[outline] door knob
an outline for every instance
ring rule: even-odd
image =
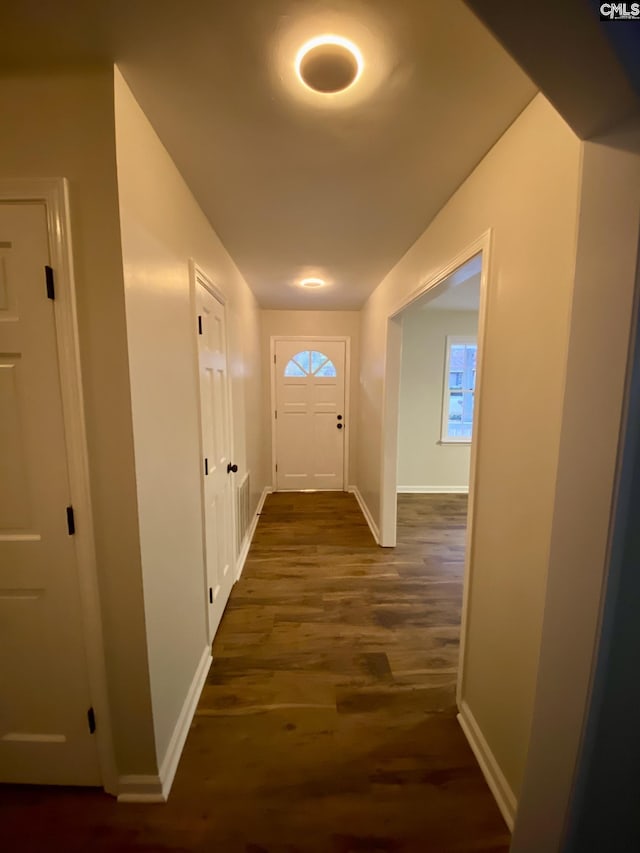
[[[227,472],[230,473],[232,472],[235,473],[238,471],[238,465],[236,464],[228,463],[227,468]]]
[[[343,424],[342,423],[338,423],[337,425],[337,429],[341,429],[343,428]]]
[[[343,417],[340,413],[338,416],[337,414],[337,420],[341,421]]]

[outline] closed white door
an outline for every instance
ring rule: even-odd
[[[276,444],[276,489],[281,490],[343,490],[344,484],[345,438],[347,431],[345,412],[345,342],[312,340],[300,341],[275,340],[275,373],[276,405],[275,422]]]
[[[198,335],[201,419],[205,546],[209,640],[211,642],[217,629],[233,583],[232,561],[233,557],[233,465],[230,454],[229,400],[224,306],[199,280],[196,285],[196,300],[198,315]]]
[[[95,737],[90,730],[90,698],[71,511],[70,492],[59,375],[54,304],[47,294],[45,272],[49,259],[45,206],[37,203],[0,203],[0,782],[98,785],[101,781]]]

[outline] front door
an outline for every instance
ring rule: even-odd
[[[347,430],[345,406],[345,381],[346,341],[324,341],[311,339],[305,341],[275,340],[275,369],[276,410],[275,414],[276,486],[277,490],[344,490],[345,437]]]
[[[202,465],[206,572],[209,642],[213,639],[226,605],[233,581],[232,561],[233,525],[233,466],[231,462],[225,317],[224,306],[196,275],[196,302],[198,314],[198,338],[202,449],[203,454]]]
[[[54,306],[45,286],[45,266],[49,264],[48,236],[45,205],[40,203],[0,203],[0,782],[99,785],[101,781],[95,738],[90,732],[88,717],[90,698],[76,557],[67,511],[71,500],[59,373]]]

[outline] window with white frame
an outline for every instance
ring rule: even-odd
[[[471,443],[472,431],[476,377],[477,339],[472,337],[446,336],[446,347],[441,441],[445,443]]]

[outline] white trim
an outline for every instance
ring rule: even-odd
[[[196,709],[212,662],[211,648],[208,644],[203,650],[201,657],[185,699],[164,758],[161,763],[159,775],[162,785],[162,794],[165,801],[167,800]]]
[[[240,579],[252,542],[259,520],[260,514],[263,508],[266,499],[269,494],[273,493],[273,489],[268,486],[264,488],[257,505],[252,523],[245,538],[245,542],[241,552],[238,558],[236,569],[236,580]]]
[[[207,638],[212,640],[219,625],[219,621],[214,625],[210,625],[210,612],[208,596],[209,583],[207,568],[205,500],[205,486],[202,466],[204,457],[202,438],[202,408],[200,386],[200,359],[198,343],[198,320],[197,287],[201,286],[222,304],[224,322],[225,352],[226,370],[225,394],[227,405],[227,433],[229,440],[229,453],[231,462],[235,454],[233,420],[233,405],[230,376],[229,333],[227,302],[224,292],[213,283],[194,259],[189,258],[190,298],[192,308],[194,365],[196,384],[198,391],[197,398],[199,473],[202,533],[203,577],[203,603],[207,628]],[[230,564],[234,565],[237,561],[236,544],[237,516],[235,495],[232,487],[230,508],[232,521],[230,533],[231,539]]]
[[[417,485],[397,485],[397,494],[468,494],[470,488],[464,485],[456,486],[439,486]]]
[[[379,529],[375,522],[372,514],[358,487],[353,485],[347,487],[347,491],[355,496],[361,510],[375,540],[376,544],[380,545],[380,536]]]
[[[351,420],[350,397],[351,375],[351,336],[272,335],[270,339],[270,386],[272,457],[272,491],[277,491],[276,462],[276,383],[277,379],[275,369],[275,345],[277,341],[293,341],[308,342],[312,341],[345,342],[345,379],[344,388],[345,400],[344,423],[343,490],[348,490],[346,485],[349,479]]]
[[[466,702],[463,701],[460,706],[460,712],[457,716],[458,721],[475,756],[503,817],[510,831],[513,831],[517,806],[517,800],[510,786],[501,770],[495,757],[485,739],[476,720]]]
[[[199,283],[207,289],[222,305],[226,307],[227,301],[224,291],[213,282],[202,269],[193,258],[189,258],[189,268],[193,284]],[[225,314],[225,334],[226,332],[226,312]]]
[[[389,317],[387,321],[386,352],[382,393],[382,413],[380,459],[381,482],[380,507],[380,544],[385,547],[395,547],[397,539],[397,489],[399,412],[400,404],[400,382],[402,359],[402,338],[403,334],[401,318]]]
[[[472,434],[473,438],[470,451],[469,494],[465,543],[465,557],[460,637],[459,642],[459,657],[456,696],[457,705],[460,709],[463,699],[463,689],[466,658],[466,642],[468,618],[468,604],[472,580],[471,567],[473,563],[473,552],[475,545],[474,533],[476,521],[477,458],[481,435],[479,426],[482,403],[481,395],[484,359],[485,337],[487,326],[488,296],[488,285],[490,277],[491,260],[492,232],[490,228],[477,242],[482,254],[480,293],[480,300],[477,335],[476,380]]]
[[[56,329],[64,425],[69,475],[70,498],[76,521],[76,534],[73,538],[76,556],[90,696],[97,720],[96,741],[103,787],[108,793],[115,793],[118,789],[109,704],[99,586],[95,546],[80,355],[68,189],[66,178],[34,179],[0,180],[0,201],[30,201],[43,202],[46,209],[51,264],[55,277],[56,297],[53,303]]]
[[[166,799],[163,794],[161,781],[159,775],[127,775],[119,777],[118,783],[118,792],[117,799],[118,803],[164,803]]]
[[[189,278],[192,327],[193,363],[195,386],[197,390],[196,409],[198,429],[197,434],[198,464],[198,478],[200,494],[201,539],[203,574],[203,602],[205,623],[208,637],[209,627],[208,598],[208,584],[206,554],[206,530],[205,507],[204,484],[201,465],[204,456],[202,438],[202,409],[200,387],[200,370],[197,326],[198,309],[196,295],[198,269],[193,258],[189,258]]]
[[[168,800],[170,792],[189,731],[212,661],[211,648],[207,645],[203,651],[185,699],[164,757],[158,775],[125,775],[118,779],[118,803],[162,803]]]

